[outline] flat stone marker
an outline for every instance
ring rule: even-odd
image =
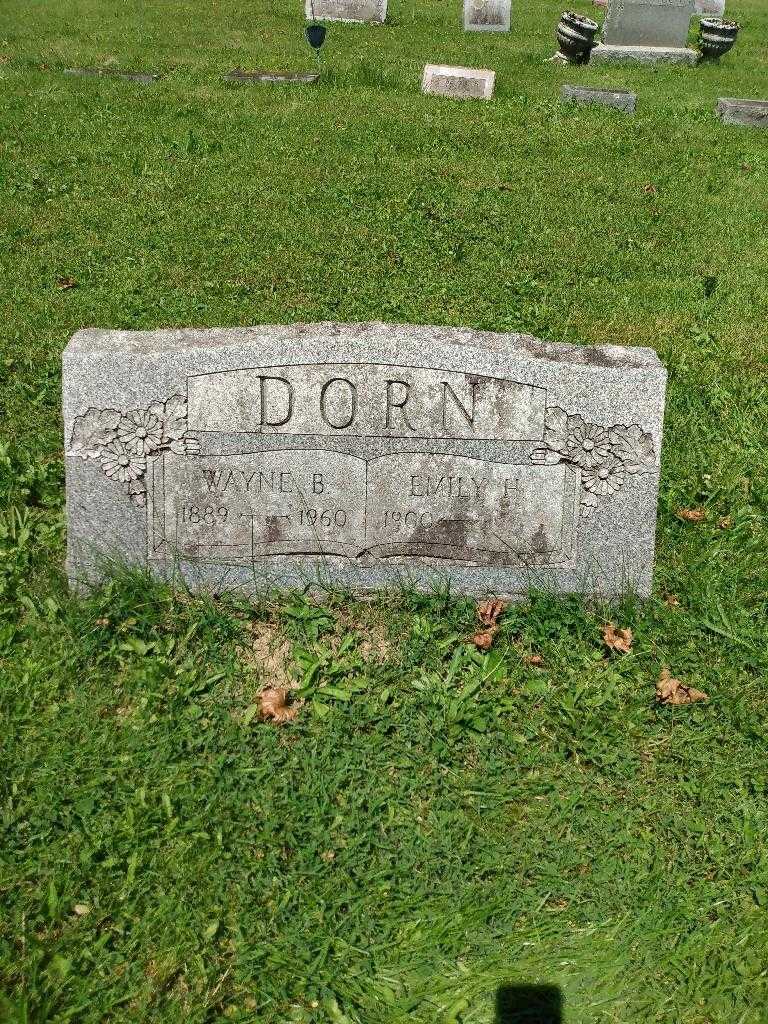
[[[242,84],[257,84],[264,83],[287,84],[312,84],[318,81],[320,77],[320,73],[255,71],[247,72],[236,70],[223,76],[226,81]]]
[[[495,84],[495,72],[487,69],[475,69],[456,66],[434,65],[427,64],[424,69],[422,81],[422,93],[460,99],[483,99],[488,100],[492,98]]]
[[[651,585],[666,373],[652,349],[548,344],[528,336],[441,327],[326,324],[134,332],[86,329],[73,336],[63,356],[69,578],[74,586],[101,579],[105,558],[143,567],[165,578],[182,578],[194,589],[255,591],[266,586],[297,586],[318,581],[363,590],[410,582],[423,589],[448,582],[457,592],[518,596],[532,586],[567,592],[649,594]]]
[[[718,99],[716,111],[719,117],[726,124],[733,124],[768,129],[768,100],[741,99],[724,97]]]
[[[603,43],[592,51],[590,62],[599,63],[696,63],[698,54],[686,46],[695,0],[609,0],[603,31]]]
[[[598,89],[579,86],[563,85],[561,91],[561,98],[565,101],[585,105],[599,105],[613,107],[629,113],[635,113],[637,94],[626,90],[612,90]]]
[[[469,31],[493,31],[504,32],[509,31],[511,20],[511,0],[464,0],[464,30]]]
[[[64,74],[81,77],[101,77],[114,78],[137,82],[143,84],[151,84],[159,80],[162,76],[158,73],[137,72],[89,67],[71,68],[64,69]]]
[[[379,23],[385,22],[387,11],[387,0],[305,0],[305,14],[307,19],[316,20]]]

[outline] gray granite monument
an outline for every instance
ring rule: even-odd
[[[651,585],[666,373],[652,349],[548,344],[531,337],[442,327],[320,323],[238,329],[196,329],[137,332],[86,329],[72,337],[63,358],[69,580],[76,586],[98,581],[110,562],[127,563],[213,591],[299,585],[320,581],[363,590],[409,582],[424,589],[448,581],[457,592],[515,597],[533,586],[565,592],[649,594]]]
[[[464,30],[469,31],[491,31],[504,32],[509,31],[511,19],[511,0],[464,0]]]
[[[455,66],[427,64],[424,68],[422,80],[422,90],[424,94],[460,99],[477,99],[490,100],[493,95],[495,83],[495,71],[487,69],[478,69]]]
[[[385,22],[387,11],[387,0],[305,0],[305,14],[308,19],[316,20],[380,23]]]
[[[592,63],[671,63],[696,64],[699,54],[686,46],[691,19],[694,13],[694,0],[609,0],[603,31],[603,43],[593,49],[590,59]]]

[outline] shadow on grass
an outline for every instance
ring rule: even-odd
[[[496,997],[496,1009],[495,1024],[563,1024],[562,1007],[562,993],[557,985],[505,984],[499,987]]]

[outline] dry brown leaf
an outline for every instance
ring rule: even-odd
[[[677,510],[677,516],[684,521],[692,523],[700,523],[706,520],[707,515],[705,510],[701,508],[687,509],[681,509],[683,508]]]
[[[77,287],[77,281],[73,277],[67,276],[56,278],[56,286],[61,290],[68,290]]]
[[[331,850],[325,850],[321,855],[321,859],[327,863],[331,862],[335,859],[336,855],[335,851]]]
[[[677,596],[673,594],[666,594],[664,598],[664,602],[671,607],[680,607],[680,602]]]
[[[481,623],[487,626],[494,626],[507,605],[505,601],[495,598],[491,598],[477,604],[477,614]]]
[[[731,528],[732,524],[732,516],[724,516],[719,519],[717,524],[720,529],[726,530]]]
[[[707,693],[688,686],[672,676],[670,670],[664,666],[656,684],[656,698],[660,703],[672,705],[683,705],[699,701],[705,701],[709,699]]]
[[[656,194],[657,190],[656,186],[651,183],[644,184],[642,189],[645,194]]]
[[[535,667],[541,667],[544,663],[544,659],[540,654],[523,655],[523,663],[528,666]]]
[[[298,713],[297,709],[287,704],[288,691],[284,688],[267,688],[258,695],[261,706],[261,718],[267,720],[271,720],[277,724],[281,724],[295,719]]]
[[[487,651],[491,648],[495,634],[498,628],[496,625],[492,625],[488,630],[477,632],[472,638],[471,642],[481,651]]]
[[[622,653],[628,653],[632,650],[633,636],[632,630],[628,628],[614,627],[613,623],[608,623],[602,626],[602,631],[603,641],[609,649]]]

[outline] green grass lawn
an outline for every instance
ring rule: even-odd
[[[537,0],[515,2],[511,35],[463,34],[458,0],[392,0],[386,27],[331,26],[317,87],[229,87],[220,76],[234,67],[312,70],[299,1],[4,0],[0,14],[0,1021],[251,1021],[266,1024],[506,1024],[525,1019],[553,1024],[555,1015],[519,1016],[509,985],[557,986],[565,1023],[731,1024],[768,1021],[768,528],[768,133],[720,125],[712,112],[718,95],[768,98],[768,7],[763,0],[731,0],[743,31],[731,56],[699,69],[562,68],[549,63],[560,7]],[[491,654],[473,650],[474,606],[453,596],[398,593],[363,602],[330,593],[322,604],[293,593],[254,604],[194,598],[128,575],[86,600],[66,594],[59,354],[80,326],[236,325],[326,319],[378,319],[526,331],[550,340],[654,346],[670,370],[654,599],[610,608],[537,595],[507,611]],[[493,103],[456,103],[418,95],[425,61],[494,67],[499,77]],[[565,81],[637,89],[638,115],[561,106],[556,97]],[[305,701],[294,724],[277,727],[252,716],[259,686],[282,676],[300,681]],[[662,667],[710,694],[710,702],[679,708],[657,706],[653,687]],[[155,86],[62,75],[75,64],[161,71]],[[635,631],[631,654],[608,655],[599,628],[609,620]],[[680,520],[678,509],[703,508],[700,524]]]

